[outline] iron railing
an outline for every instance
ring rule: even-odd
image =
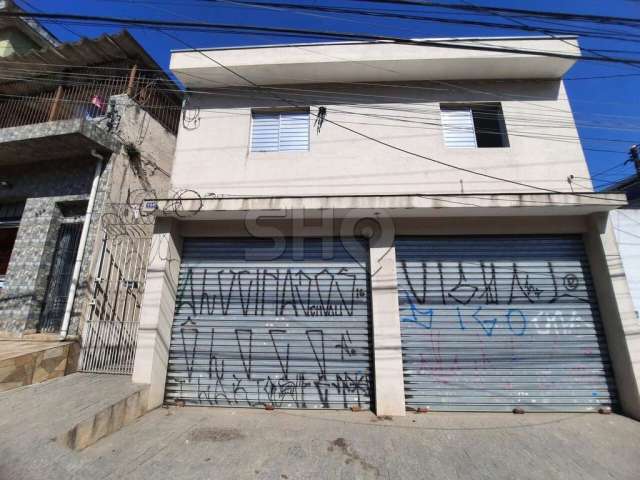
[[[132,81],[126,77],[115,76],[98,80],[74,81],[65,80],[58,83],[45,80],[36,80],[31,82],[30,93],[0,93],[0,128],[8,128],[55,121],[83,118],[95,118],[106,114],[110,97],[122,94],[127,94],[168,130],[175,134],[178,127],[181,106],[174,96],[165,93],[166,88],[154,80],[147,79],[142,77]]]

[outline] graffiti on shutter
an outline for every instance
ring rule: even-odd
[[[615,400],[611,370],[588,266],[580,238],[551,236],[519,237],[481,237],[399,238],[396,242],[403,356],[407,406],[428,405],[435,409],[454,410],[508,410],[516,406],[544,410],[591,410],[611,405]]]
[[[271,405],[287,408],[347,408],[353,405],[369,408],[370,384],[369,313],[366,262],[358,263],[335,241],[335,255],[330,259],[321,259],[320,241],[305,239],[304,250],[296,252],[291,246],[277,259],[265,261],[247,260],[260,249],[274,244],[251,240],[186,239],[184,244],[171,346],[166,398],[169,404],[179,399],[194,405],[245,406]]]

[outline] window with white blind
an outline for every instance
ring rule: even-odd
[[[500,104],[477,104],[475,105],[440,105],[441,121],[445,145],[450,148],[500,148],[509,146],[503,114]]]
[[[251,152],[296,151],[305,151],[309,149],[309,111],[299,110],[294,111],[264,112],[256,111],[252,112],[251,143]]]

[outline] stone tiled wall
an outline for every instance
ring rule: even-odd
[[[60,202],[87,199],[95,164],[92,158],[82,158],[57,161],[53,164],[42,162],[17,166],[7,166],[0,168],[0,176],[11,184],[11,188],[0,191],[0,202],[26,200],[23,214],[7,272],[5,286],[0,293],[0,332],[18,336],[36,329],[46,290],[62,215],[59,206]]]

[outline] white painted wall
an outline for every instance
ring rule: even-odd
[[[640,320],[640,209],[623,209],[611,211],[610,217],[617,243],[624,270],[634,306],[636,318]]]
[[[392,42],[376,42],[362,41],[250,46],[176,51],[172,52],[170,69],[188,88],[218,88],[223,85],[245,86],[244,76],[261,85],[272,85],[338,82],[393,81],[451,80],[561,78],[580,55],[577,37],[558,38],[522,36],[518,37],[506,37],[422,39],[436,44],[411,45]],[[551,52],[554,56],[538,55],[539,52]],[[556,54],[564,54],[566,58],[559,58]],[[485,48],[494,48],[500,51],[490,51]],[[507,51],[516,48],[517,53]]]
[[[590,177],[563,84],[557,80],[510,80],[475,82],[418,82],[389,85],[351,84],[300,85],[267,90],[237,88],[193,94],[186,105],[185,118],[179,132],[172,179],[174,189],[189,188],[199,192],[235,195],[327,195],[339,194],[488,193],[532,191],[525,187],[481,177],[400,152],[357,135],[331,123],[335,122],[392,145],[453,165],[554,190],[570,191],[567,176]],[[291,102],[310,107],[314,113],[319,106],[327,106],[328,117],[318,134],[310,117],[311,139],[309,152],[249,153],[251,107],[291,107]],[[502,105],[510,144],[510,148],[474,149],[450,149],[445,147],[440,125],[439,102],[482,102],[499,101]],[[591,187],[590,180],[582,180],[578,191]]]

